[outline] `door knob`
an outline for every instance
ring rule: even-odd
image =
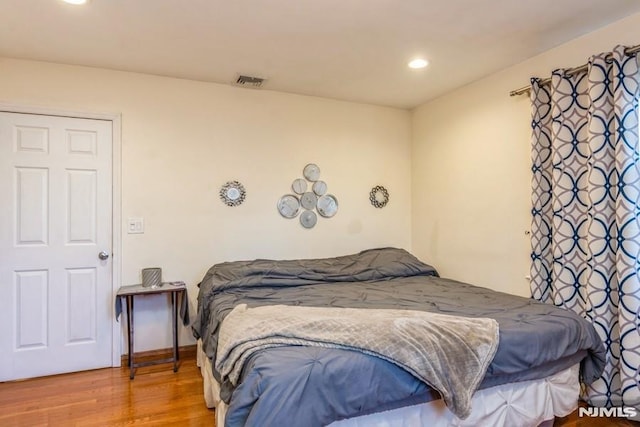
[[[101,251],[98,255],[99,259],[102,260],[107,260],[109,257],[109,253],[105,251]]]

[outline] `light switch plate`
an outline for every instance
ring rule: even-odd
[[[128,218],[127,225],[127,230],[128,234],[140,234],[144,233],[144,222],[143,218]]]

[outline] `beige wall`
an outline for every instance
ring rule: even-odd
[[[528,96],[509,97],[508,92],[528,84],[530,76],[548,77],[554,68],[578,66],[585,63],[591,54],[611,50],[617,43],[630,46],[640,43],[640,15],[635,15],[455,91],[420,107],[413,112],[412,183],[413,187],[412,220],[413,251],[420,258],[433,263],[443,276],[453,278],[520,295],[529,296],[529,283],[525,277],[529,274],[529,238],[525,233],[530,227],[530,112]]]
[[[197,291],[195,286],[209,266],[217,262],[234,259],[317,257],[339,255],[377,246],[395,246],[411,249],[418,257],[436,266],[442,275],[521,295],[528,295],[529,242],[525,232],[529,227],[529,109],[527,97],[509,98],[508,91],[526,84],[531,75],[547,76],[554,67],[581,65],[592,52],[608,50],[615,45],[640,43],[640,14],[629,18],[470,85],[409,112],[401,110],[215,84],[96,69],[0,58],[0,103],[89,112],[122,114],[122,219],[144,217],[146,232],[142,235],[122,234],[123,284],[139,283],[141,267],[162,266],[164,280],[186,280],[193,303]],[[341,206],[336,218],[320,219],[315,229],[305,230],[295,221],[280,217],[274,205],[309,161],[317,163],[331,193],[336,195]],[[137,304],[137,349],[144,350],[171,346],[164,299],[151,297]],[[239,207],[231,208],[220,203],[217,191],[228,180],[239,180],[247,187],[247,201]],[[390,202],[385,209],[374,209],[367,200],[370,187],[380,184],[390,190]],[[193,343],[189,330],[181,329],[181,344]]]
[[[317,98],[115,71],[0,58],[0,103],[86,112],[117,113],[122,116],[122,236],[123,284],[140,283],[140,268],[160,266],[165,280],[183,280],[188,283],[192,302],[196,295],[196,284],[211,265],[219,261],[257,258],[304,258],[340,255],[378,246],[393,246],[411,249],[410,115],[408,111]],[[331,219],[319,218],[315,229],[303,229],[297,220],[283,219],[276,210],[276,202],[281,195],[289,193],[292,180],[302,176],[302,168],[309,162],[317,163],[330,192],[338,198],[339,212]],[[136,350],[167,348],[171,344],[164,298],[148,297],[136,305]],[[228,207],[219,200],[218,191],[227,180],[240,180],[248,191],[245,203],[238,207]],[[368,193],[372,187],[380,184],[389,189],[391,196],[386,209],[375,209],[369,204]],[[124,223],[128,217],[144,217],[145,234],[126,234]],[[194,343],[189,331],[182,329],[181,344]]]

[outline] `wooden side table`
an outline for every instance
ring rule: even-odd
[[[128,364],[130,371],[130,379],[134,379],[135,372],[135,368],[164,363],[173,363],[173,371],[177,373],[179,356],[178,351],[178,335],[177,331],[178,319],[178,297],[181,301],[180,310],[184,325],[189,324],[186,287],[183,282],[181,285],[175,285],[168,283],[163,283],[163,285],[158,287],[144,287],[140,284],[136,285],[120,287],[116,295],[116,317],[117,319],[122,311],[122,301],[125,301],[127,316],[127,326],[128,346],[129,350],[128,357]],[[134,338],[134,299],[136,296],[156,294],[169,293],[171,298],[172,320],[173,346],[173,357],[143,362],[135,363]]]

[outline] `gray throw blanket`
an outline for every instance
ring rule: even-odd
[[[291,345],[302,345],[338,348],[358,351],[381,358],[398,365],[440,392],[446,405],[460,418],[465,419],[471,411],[471,398],[482,379],[496,352],[499,337],[498,324],[495,320],[486,318],[467,318],[412,310],[303,307],[277,305],[248,308],[245,303],[235,307],[224,319],[220,330],[215,368],[235,385],[239,378],[244,362],[255,352],[266,348]]]

